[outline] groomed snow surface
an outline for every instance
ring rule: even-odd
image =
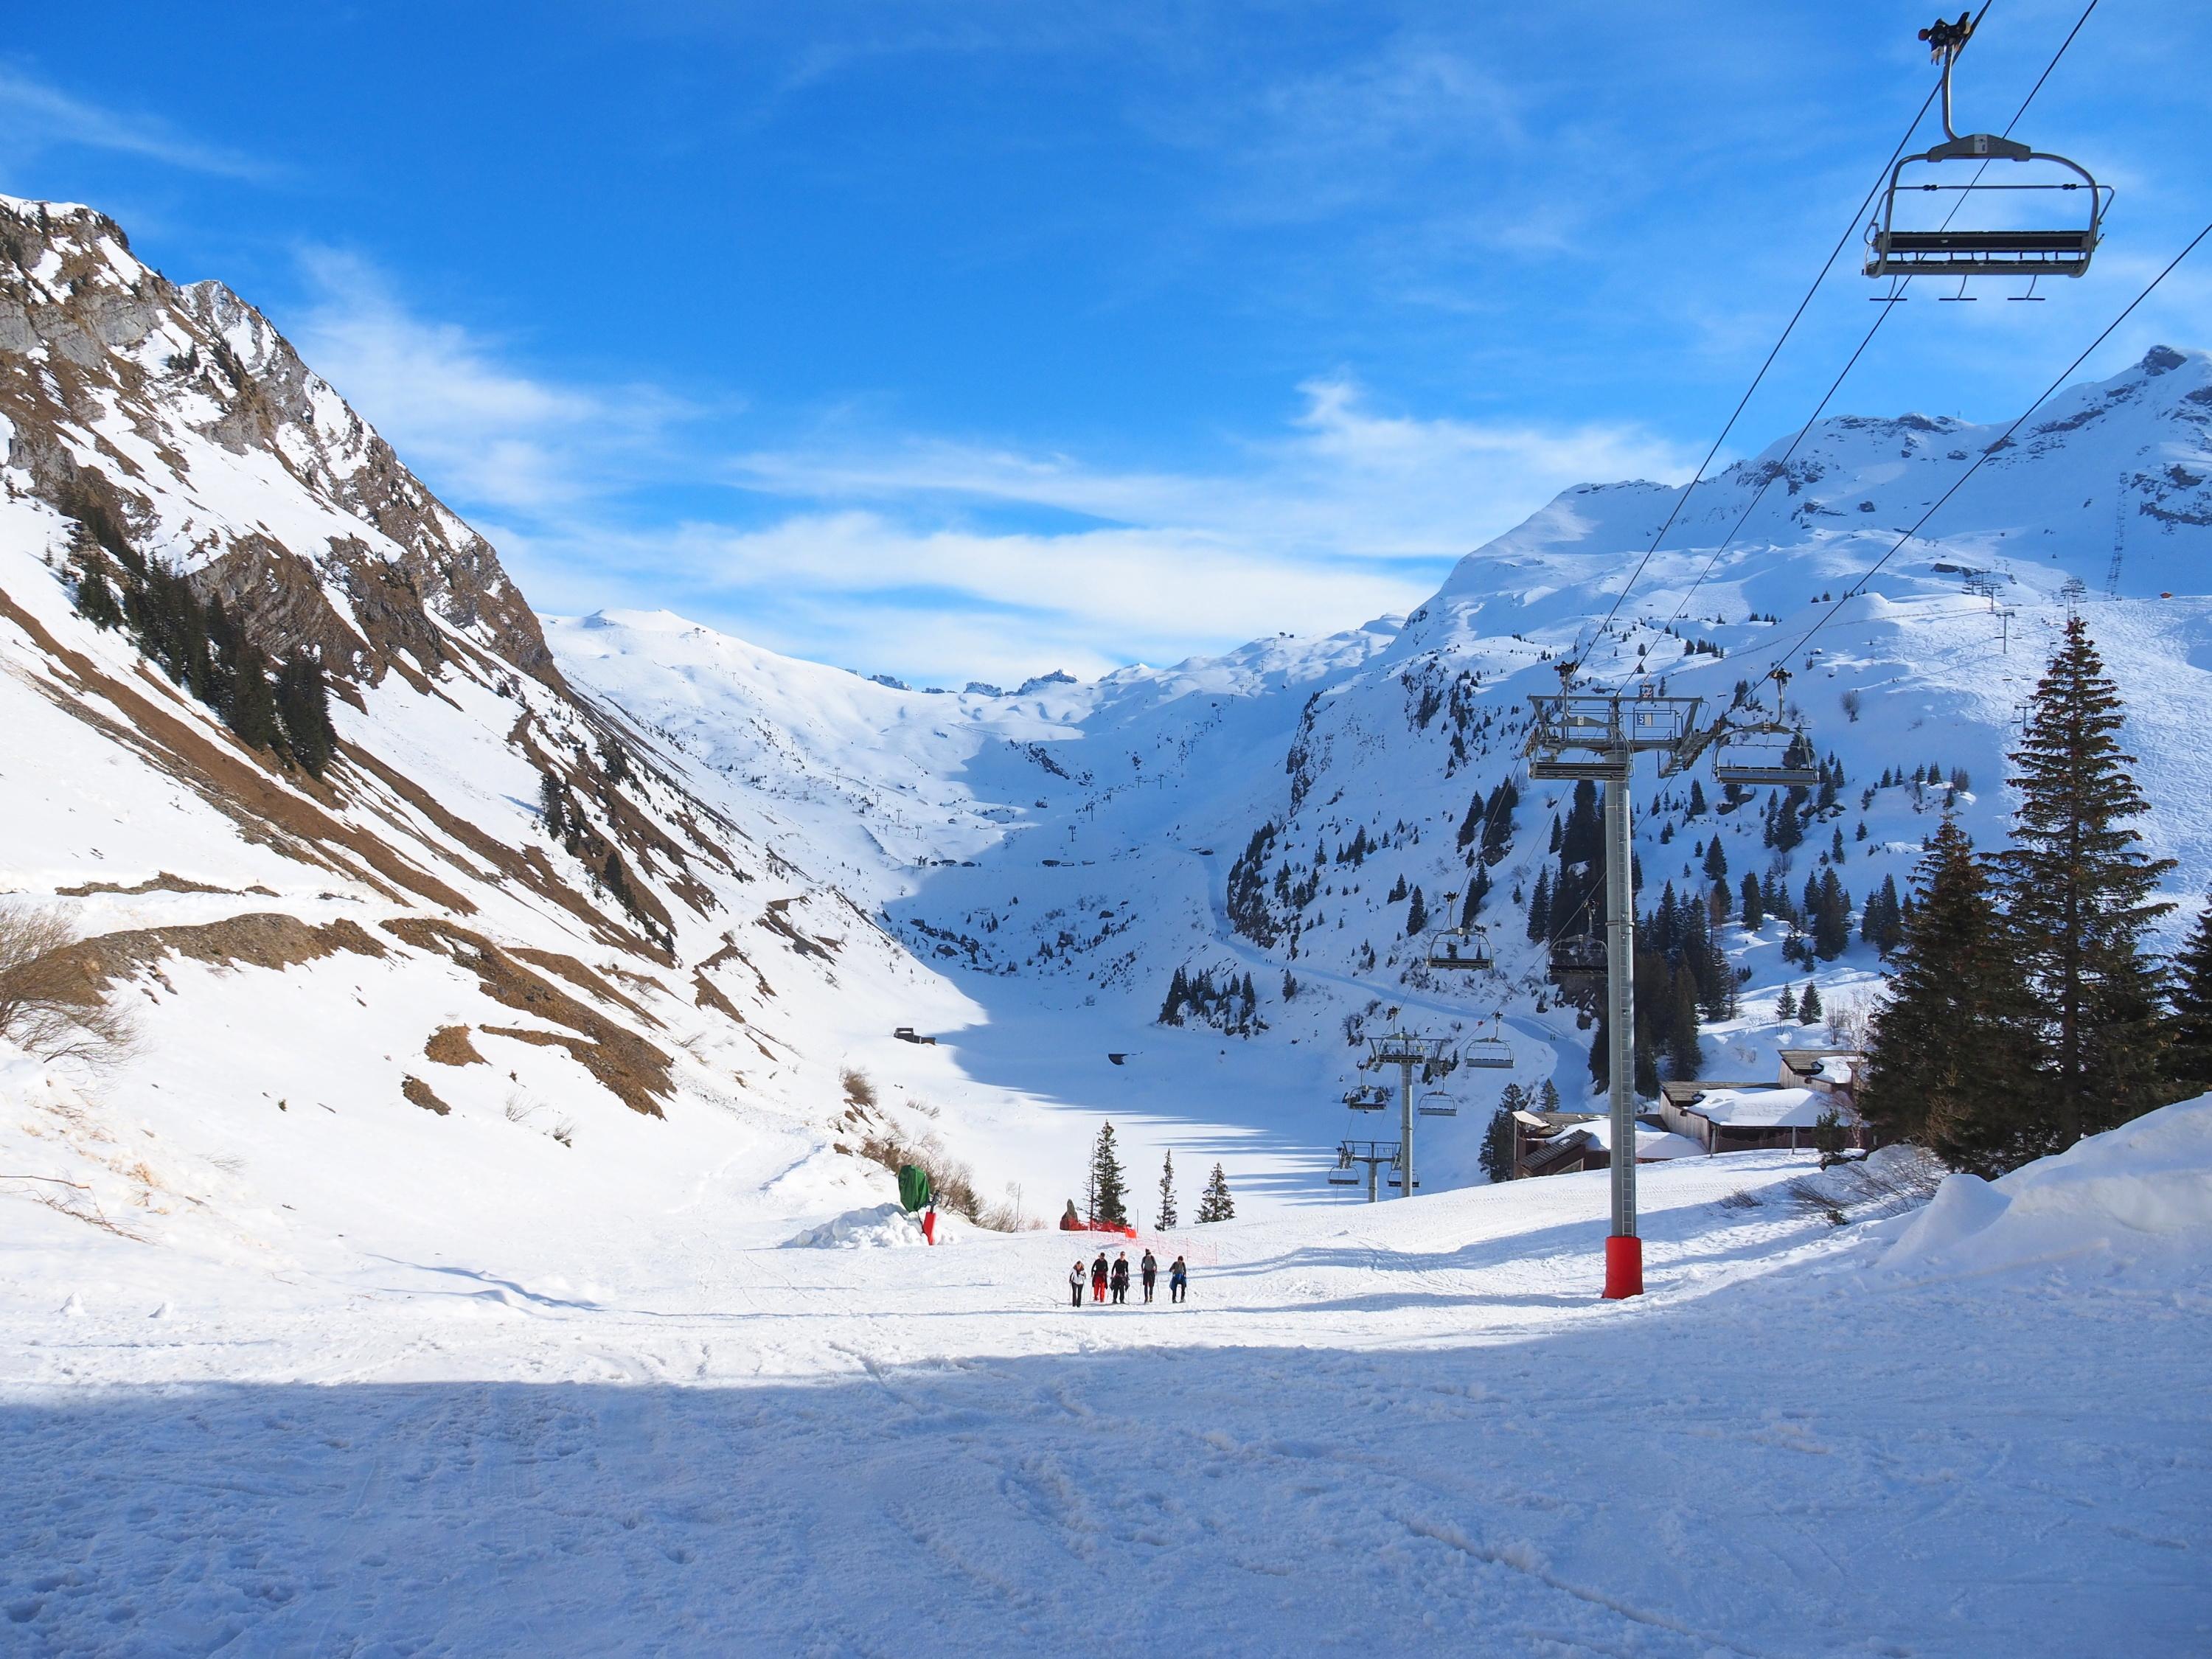
[[[1877,1218],[1897,1202],[1784,1153],[1687,1159],[1642,1170],[1650,1295],[1627,1305],[1596,1300],[1606,1176],[1569,1176],[1197,1229],[1159,1243],[1195,1263],[1189,1305],[1069,1310],[1067,1236],[963,1234],[945,1249],[864,1248],[896,1230],[848,1217],[848,1249],[676,1246],[650,1227],[599,1244],[605,1278],[590,1287],[513,1277],[496,1237],[433,1267],[375,1255],[258,1264],[129,1242],[46,1206],[10,1203],[0,1307],[0,1650],[32,1654],[987,1653],[2200,1654],[2212,1650],[2212,1097],[2166,1110],[1991,1186],[1954,1177],[1923,1210]]]

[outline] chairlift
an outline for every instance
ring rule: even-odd
[[[1377,1112],[1386,1109],[1389,1103],[1389,1091],[1382,1085],[1355,1087],[1342,1097],[1344,1104],[1352,1110],[1363,1112]]]
[[[1425,936],[1425,956],[1429,965],[1435,968],[1486,971],[1494,968],[1494,959],[1485,928],[1470,922],[1456,927],[1447,927],[1430,931]],[[1449,907],[1459,896],[1454,892],[1443,896]]]
[[[1494,1018],[1484,1030],[1462,1045],[1459,1058],[1462,1064],[1478,1069],[1510,1069],[1515,1063],[1511,1047],[1504,1036],[1502,1016]]]
[[[1458,1115],[1456,1105],[1450,1097],[1439,1091],[1432,1091],[1422,1095],[1416,1109],[1419,1115],[1426,1117],[1454,1118]]]
[[[1361,1184],[1362,1178],[1358,1173],[1340,1169],[1329,1172],[1327,1176],[1328,1184],[1336,1187],[1356,1187]]]
[[[1608,966],[1607,942],[1596,934],[1566,934],[1551,941],[1549,969],[1551,978],[1565,990],[1593,985],[1605,979]]]
[[[1942,107],[1946,141],[1922,153],[1903,155],[1894,164],[1879,215],[1868,226],[1865,274],[1872,278],[1927,275],[2078,276],[2087,272],[2113,193],[2075,161],[1996,134],[1957,134],[1952,120],[1953,66],[1976,27],[1973,20],[1964,14],[1956,24],[1940,21],[1919,34],[1942,65]],[[1934,229],[1898,228],[1899,202],[1923,197],[1936,202],[1955,193],[1952,217],[1975,196],[2062,207],[2069,223],[2028,228],[1952,228],[1949,216]],[[1989,164],[1997,161],[2048,164],[2072,176],[1989,185],[1979,182]],[[1905,169],[1969,161],[1978,164],[1971,181],[1948,183],[1932,178],[1906,184]]]
[[[1809,739],[1802,726],[1792,726],[1784,719],[1786,685],[1790,675],[1786,669],[1777,665],[1767,677],[1775,684],[1775,708],[1771,716],[1754,702],[1745,716],[1725,716],[1717,732],[1713,769],[1715,779],[1723,785],[1795,787],[1813,787],[1820,780]]]

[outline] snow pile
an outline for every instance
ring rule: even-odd
[[[1966,1173],[1947,1176],[1932,1202],[1905,1227],[1883,1261],[1893,1271],[1986,1272],[2096,1256],[2118,1267],[2154,1251],[2178,1249],[2201,1252],[2212,1243],[2212,1094],[2159,1110],[1989,1183]]]
[[[786,1241],[784,1248],[847,1249],[927,1246],[919,1218],[907,1212],[899,1202],[893,1202],[852,1210],[814,1227],[805,1230]],[[939,1243],[948,1242],[949,1233],[941,1214],[937,1227]]]

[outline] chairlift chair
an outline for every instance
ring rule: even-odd
[[[1478,1069],[1510,1069],[1515,1064],[1512,1049],[1503,1035],[1502,1017],[1494,1019],[1480,1032],[1462,1044],[1459,1057],[1462,1064]]]
[[[1803,726],[1790,725],[1785,719],[1787,684],[1791,676],[1787,669],[1778,665],[1766,677],[1775,684],[1775,707],[1771,715],[1753,701],[1747,715],[1725,717],[1717,732],[1713,769],[1716,780],[1723,785],[1796,787],[1813,787],[1820,780]]]
[[[1431,1091],[1423,1095],[1417,1105],[1416,1110],[1421,1116],[1450,1118],[1457,1116],[1457,1106],[1449,1097],[1440,1091]]]
[[[1485,929],[1476,925],[1432,930],[1425,936],[1425,960],[1433,968],[1486,971],[1494,968],[1494,959]]]
[[[1378,1112],[1386,1109],[1389,1103],[1389,1090],[1382,1085],[1370,1085],[1353,1088],[1343,1096],[1343,1102],[1352,1110],[1364,1112]]]
[[[1565,990],[1602,981],[1608,969],[1607,941],[1595,934],[1567,934],[1553,940],[1550,951],[1550,977]]]
[[[1798,763],[1809,744],[1802,729],[1777,731],[1763,726],[1727,732],[1721,736],[1713,766],[1714,777],[1721,783],[1744,786],[1814,787],[1820,781],[1817,766]]]
[[[1362,1178],[1355,1168],[1351,1143],[1347,1141],[1340,1145],[1337,1163],[1327,1176],[1328,1182],[1334,1186],[1358,1186]]]
[[[2113,191],[2070,159],[1988,132],[1957,135],[1951,117],[1953,64],[1973,32],[1973,21],[1963,17],[1959,24],[1939,22],[1920,33],[1942,64],[1942,119],[1947,140],[1922,153],[1901,156],[1893,166],[1879,216],[1868,225],[1865,275],[1876,278],[1932,275],[2029,276],[2083,275],[2097,246]],[[2087,209],[2058,227],[1952,228],[1949,218],[1933,229],[1899,228],[1896,222],[1900,200],[1923,197],[1939,201],[1946,192],[1956,192],[1960,207],[1975,193],[2042,202],[2054,193],[2069,207],[2085,200]],[[2071,177],[1990,185],[1978,182],[1989,164],[1996,161],[2048,163]],[[1905,183],[1905,169],[1966,161],[1978,164],[1972,181]]]

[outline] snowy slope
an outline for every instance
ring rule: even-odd
[[[942,1645],[975,1651],[1771,1654],[2193,1654],[2212,1632],[2212,1477],[2200,1376],[2212,1352],[2200,1264],[2212,1244],[2212,1101],[2171,1109],[1997,1184],[2014,1211],[2094,1170],[2095,1206],[2042,1206],[2039,1253],[2104,1269],[1923,1255],[1832,1182],[1802,1202],[1810,1158],[1753,1153],[1653,1167],[1645,1184],[1652,1293],[1632,1305],[1596,1301],[1604,1176],[1580,1175],[1204,1228],[1161,1244],[1193,1254],[1190,1303],[1069,1310],[1058,1236],[970,1236],[947,1249],[739,1249],[689,1237],[673,1258],[645,1237],[609,1252],[607,1282],[500,1279],[457,1260],[363,1261],[346,1277],[284,1283],[213,1266],[181,1285],[149,1252],[43,1212],[19,1239],[1,1303],[0,1436],[15,1501],[0,1510],[0,1604],[27,1651],[235,1650],[888,1652]],[[2156,1236],[2108,1218],[2166,1215]]]

